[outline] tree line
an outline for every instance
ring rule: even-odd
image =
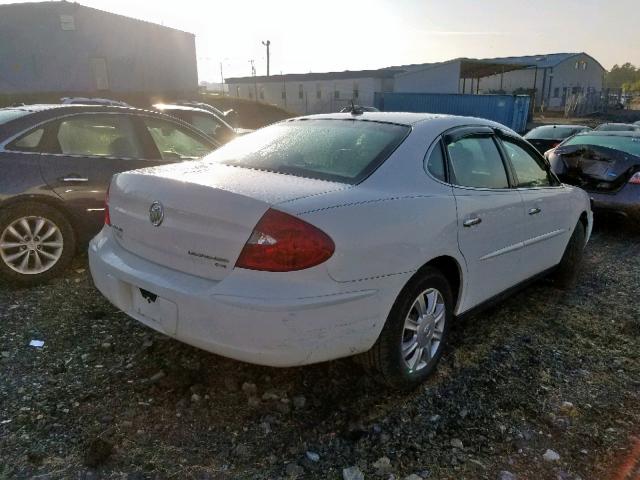
[[[625,92],[636,93],[640,93],[640,68],[636,67],[632,64],[628,62],[620,66],[615,64],[609,72],[606,73],[605,82],[606,87],[611,88],[622,88]]]

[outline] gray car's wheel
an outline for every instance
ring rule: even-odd
[[[578,275],[584,256],[584,251],[586,239],[585,227],[580,220],[576,226],[563,255],[562,259],[553,275],[554,284],[562,289],[573,288],[576,284]]]
[[[402,389],[412,388],[423,382],[432,372],[440,358],[447,339],[453,315],[453,297],[451,288],[446,278],[436,269],[427,266],[421,273],[419,277],[411,281],[400,294],[393,307],[377,342],[371,350],[363,354],[360,360],[377,378],[389,386]]]
[[[37,284],[59,275],[70,263],[75,252],[76,244],[74,231],[69,221],[60,211],[46,204],[34,202],[26,202],[0,210],[0,277],[10,284],[25,286]]]

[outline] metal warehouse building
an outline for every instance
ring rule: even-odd
[[[193,34],[63,1],[0,5],[0,93],[65,92],[93,94],[103,92],[187,93],[197,90],[197,68],[195,46],[195,38]]]
[[[396,66],[375,70],[280,75],[265,77],[244,77],[227,79],[230,95],[272,103],[300,114],[329,112],[337,110],[351,101],[366,106],[374,105],[374,92],[449,94],[533,93],[536,107],[544,104],[546,108],[557,109],[563,108],[569,96],[576,94],[598,94],[602,90],[605,70],[599,62],[586,53],[556,53],[542,55],[485,59],[459,58],[444,62]]]

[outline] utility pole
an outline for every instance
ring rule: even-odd
[[[265,47],[266,45],[267,59],[267,77],[269,77],[270,73],[270,44],[271,44],[270,40],[265,41],[262,41],[262,43]]]
[[[220,62],[220,69],[221,81],[220,88],[221,92],[220,92],[223,97],[224,95],[224,85],[223,66],[223,62]]]
[[[251,72],[252,76],[254,79],[254,92],[255,96],[254,98],[257,103],[258,99],[258,94],[256,76],[255,62],[254,59],[249,60],[249,61],[251,65]]]

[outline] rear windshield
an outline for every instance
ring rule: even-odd
[[[236,139],[207,156],[207,160],[235,166],[257,169],[298,176],[354,184],[363,180],[383,162],[404,139],[410,130],[408,126],[357,120],[339,120],[319,119],[286,122],[267,127]]]
[[[0,125],[4,124],[10,121],[21,117],[30,114],[31,112],[25,110],[15,109],[0,109]]]
[[[564,139],[586,129],[583,127],[564,127],[544,126],[535,128],[525,135],[525,138],[531,140],[531,139],[560,140]]]
[[[640,156],[640,136],[589,135],[587,134],[574,137],[566,141],[562,146],[581,145],[592,145],[610,148],[622,151],[633,155]]]
[[[595,129],[601,131],[634,131],[639,130],[637,126],[629,124],[602,124]]]

